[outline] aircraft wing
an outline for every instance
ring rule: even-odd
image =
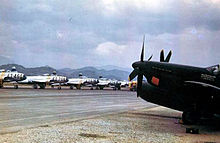
[[[81,82],[67,82],[67,85],[76,85],[83,84]]]
[[[103,86],[107,86],[109,84],[107,83],[97,83],[97,85]]]
[[[10,81],[9,83],[14,84],[19,83],[15,81]]]
[[[220,88],[216,86],[209,84],[195,81],[186,81],[184,82],[188,85],[195,86],[199,87],[199,86],[208,88],[220,91]]]
[[[66,85],[66,83],[53,83],[50,85],[57,86],[62,85]]]
[[[50,81],[44,80],[32,80],[33,83],[45,83]]]
[[[87,81],[84,79],[69,79],[69,81],[65,83],[68,85],[80,85],[85,83]]]

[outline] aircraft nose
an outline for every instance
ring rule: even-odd
[[[136,68],[140,66],[141,62],[139,61],[132,64],[133,69],[134,68]]]

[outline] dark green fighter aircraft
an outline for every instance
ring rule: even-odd
[[[203,68],[183,65],[169,63],[172,53],[170,50],[165,60],[164,58],[164,51],[162,50],[160,54],[160,62],[150,61],[152,56],[146,61],[144,61],[144,40],[143,42],[142,51],[140,61],[133,63],[132,66],[134,68],[133,72],[129,76],[130,80],[134,79],[137,75],[137,96],[147,101],[170,108],[176,110],[183,111],[182,120],[184,124],[196,124],[201,117],[211,117],[216,114],[220,114],[220,69],[219,65],[213,66],[207,68]],[[143,82],[143,75],[147,80],[147,82]]]

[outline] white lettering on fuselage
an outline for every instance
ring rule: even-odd
[[[205,74],[201,74],[201,79],[211,81],[215,81],[216,76],[209,75]]]
[[[153,69],[165,72],[170,72],[171,74],[171,70],[166,69],[157,67],[152,67],[152,69]]]

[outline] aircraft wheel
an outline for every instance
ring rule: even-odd
[[[14,89],[18,89],[18,85],[14,85]]]
[[[182,115],[182,120],[184,124],[189,125],[196,124],[198,121],[200,117],[200,114],[198,112],[190,111],[192,112],[186,111],[184,111]]]
[[[70,89],[73,89],[73,86],[70,86]]]
[[[45,85],[39,85],[40,87],[40,89],[45,89]]]
[[[61,87],[58,87],[58,90],[61,90]]]
[[[34,84],[33,87],[35,89],[39,88],[38,87],[37,84]]]
[[[101,91],[102,89],[103,91],[104,87],[99,87]]]
[[[90,90],[93,90],[93,87],[91,87]]]
[[[81,89],[81,85],[77,85],[76,87],[77,89]]]

